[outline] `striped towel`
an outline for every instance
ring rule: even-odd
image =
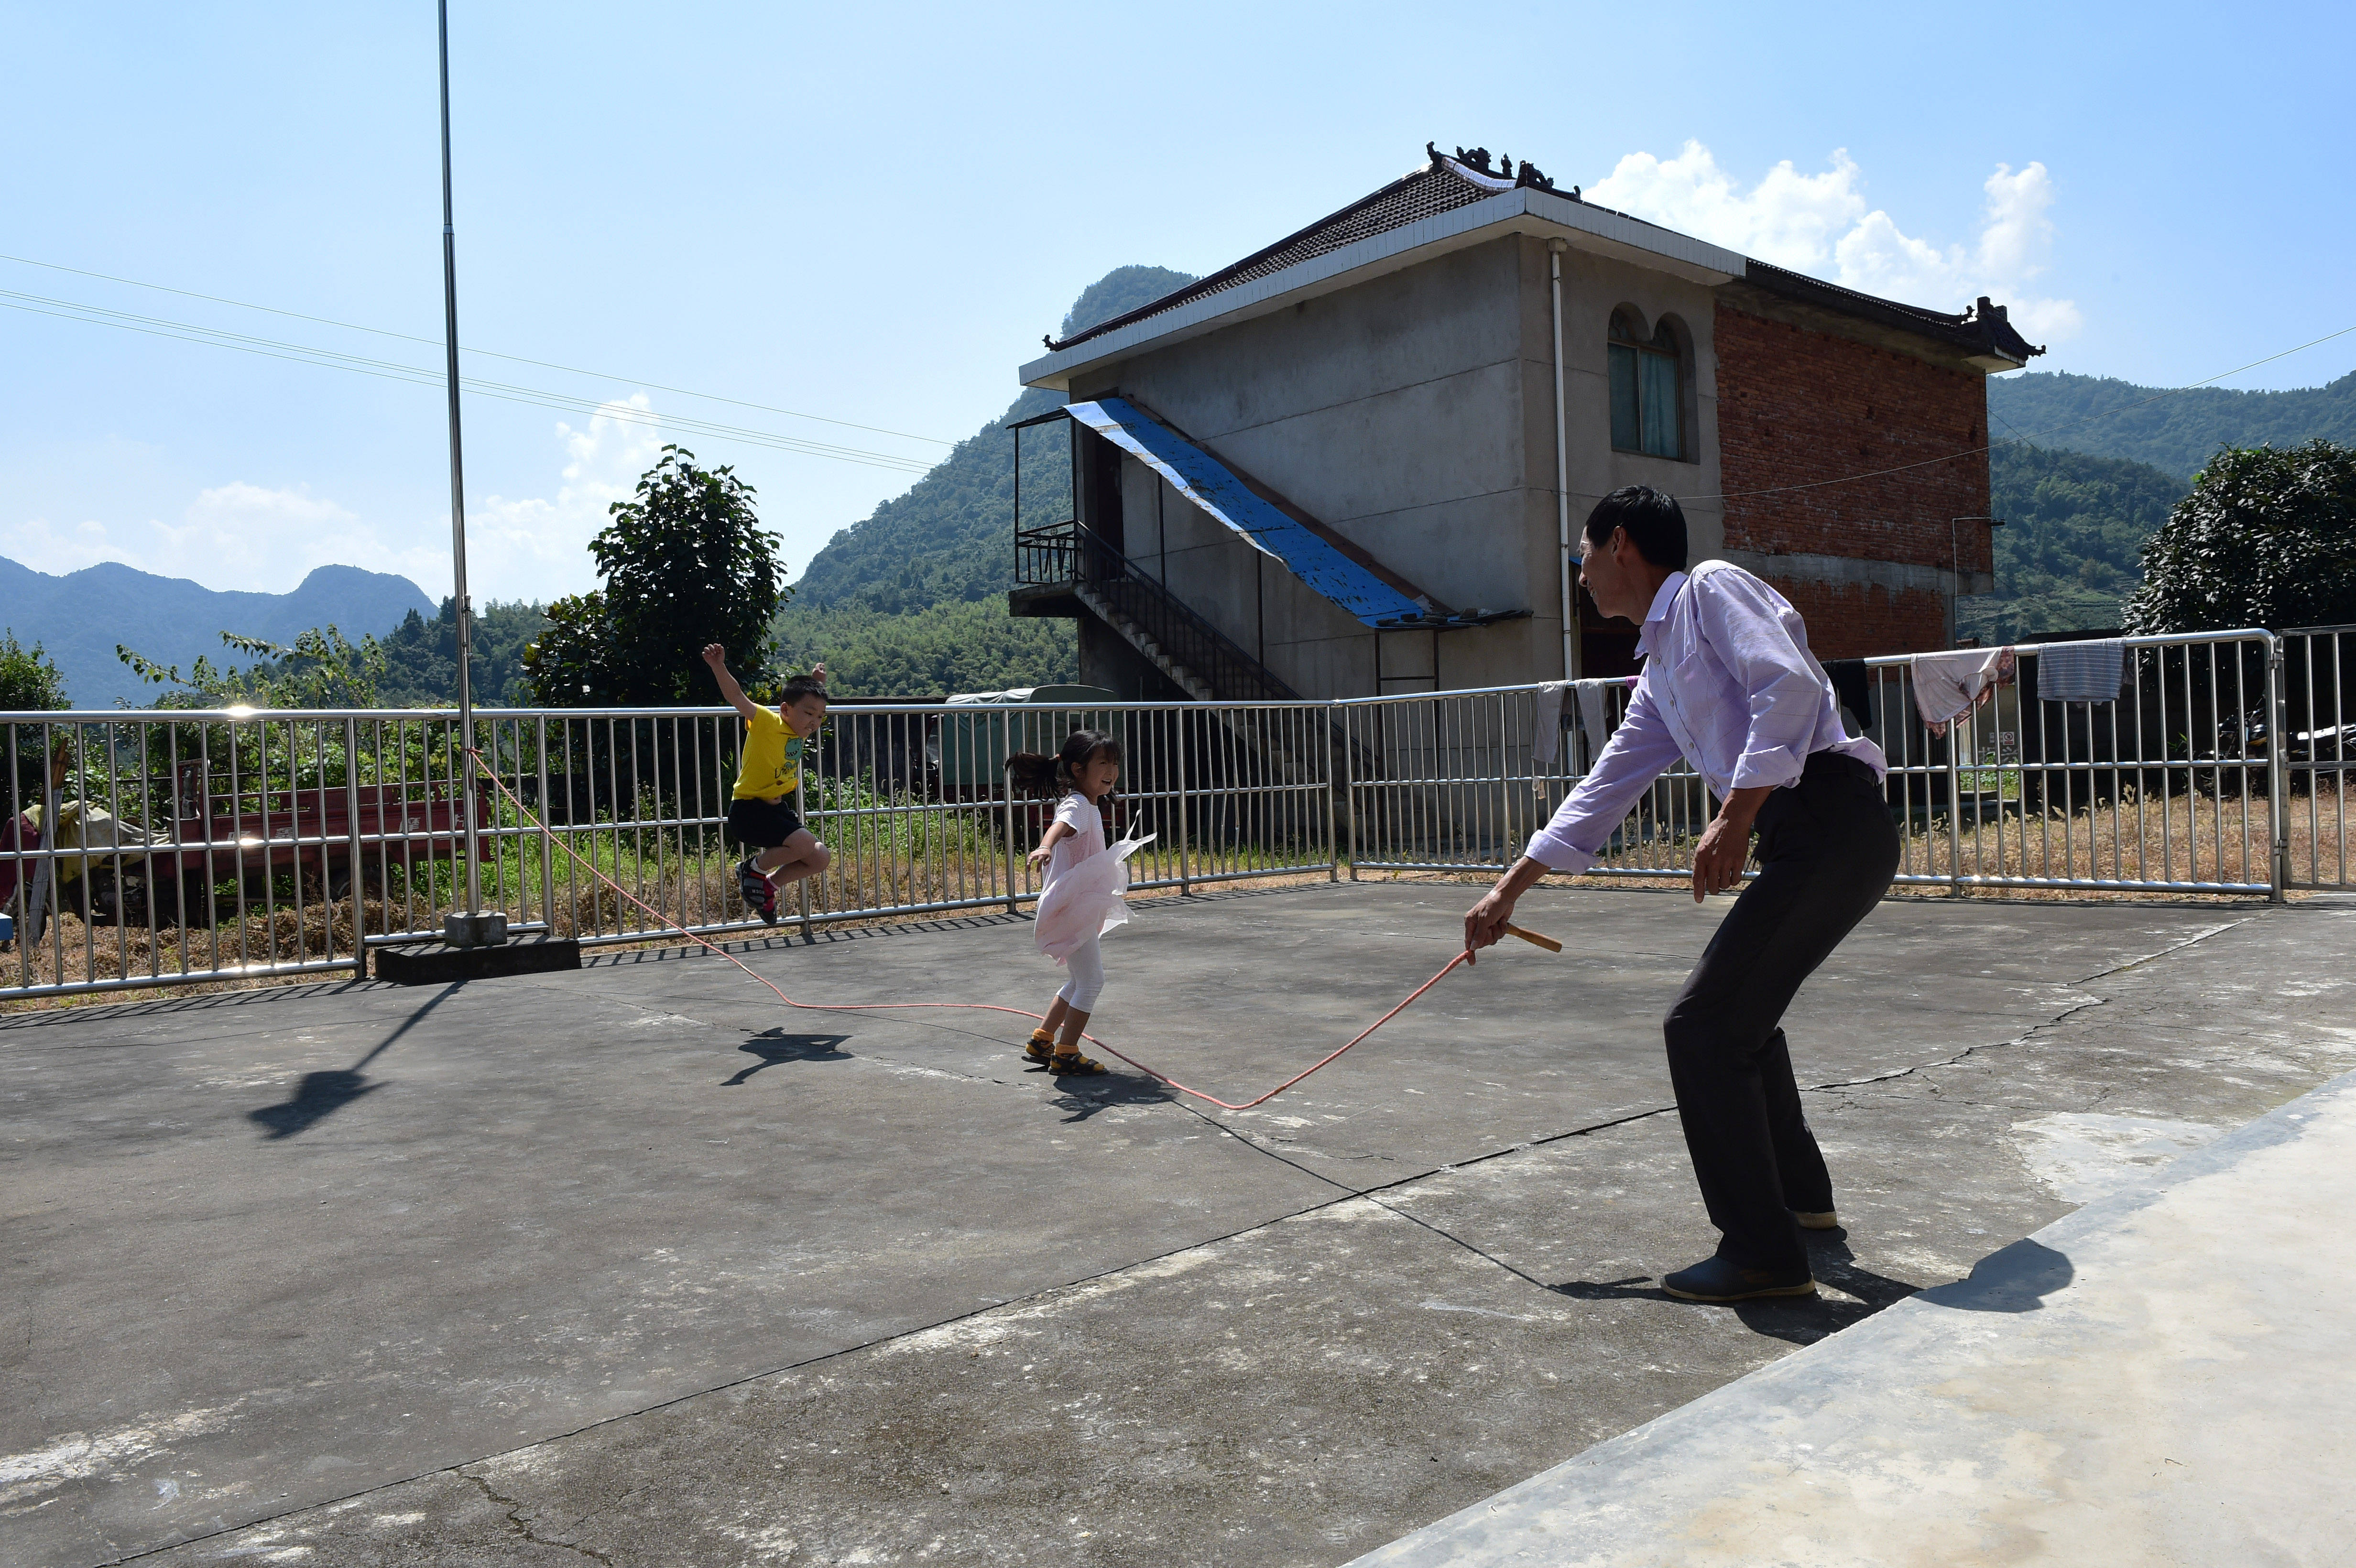
[[[2125,643],[2115,639],[2049,645],[2039,653],[2038,695],[2043,700],[2107,702],[2116,701],[2122,688],[2125,667]]]

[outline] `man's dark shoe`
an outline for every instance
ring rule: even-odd
[[[1665,1275],[1662,1283],[1667,1294],[1678,1299],[1707,1303],[1728,1303],[1758,1298],[1815,1296],[1817,1287],[1805,1268],[1791,1271],[1749,1269],[1723,1257],[1713,1257],[1688,1268]]]

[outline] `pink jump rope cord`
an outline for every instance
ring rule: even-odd
[[[540,822],[492,769],[483,773],[527,821],[601,882],[656,921],[679,933],[732,964],[793,1008],[807,1010],[890,1010],[925,1008],[992,1011],[1044,1022],[1044,1016],[1001,1005],[968,1002],[913,1002],[870,1004],[820,1004],[798,1001],[733,954],[639,900]],[[1257,1097],[1234,1104],[1186,1085],[1084,1031],[1082,1039],[1174,1090],[1227,1111],[1243,1111],[1265,1103],[1326,1066],[1365,1040],[1427,993],[1457,966],[1472,961],[1470,951],[1457,954],[1443,967],[1363,1031],[1303,1071]],[[480,763],[480,752],[467,748]]]

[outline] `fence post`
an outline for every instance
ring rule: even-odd
[[[802,767],[798,771],[795,806],[797,816],[806,826],[809,820],[806,805],[808,773],[816,761],[814,746],[806,744]],[[798,880],[800,928],[806,945],[815,941],[809,885],[815,878],[805,876]]]
[[[1359,880],[1358,816],[1355,790],[1355,757],[1349,731],[1349,709],[1342,711],[1341,746],[1343,759],[1344,810],[1348,830],[1350,879],[1354,883]]]
[[[2267,769],[2269,812],[2270,903],[2286,903],[2289,858],[2287,828],[2288,795],[2286,775],[2288,747],[2286,698],[2282,678],[2284,661],[2281,637],[2267,633],[2267,691],[2268,722],[2272,742],[2268,748]],[[2308,699],[2310,729],[2317,728],[2312,718],[2313,705],[2311,686]]]
[[[354,945],[354,967],[357,979],[368,979],[368,967],[363,888],[364,856],[357,777],[359,770],[357,720],[348,717],[344,720],[347,771],[348,852],[349,857],[348,878]]]
[[[1191,770],[1189,763],[1192,709],[1173,709],[1179,723],[1178,816],[1179,833],[1179,861],[1181,897],[1191,896],[1189,808],[1193,796]]]
[[[1001,709],[996,716],[1001,732],[1001,766],[997,770],[997,782],[991,786],[1003,788],[1003,868],[1006,893],[1005,903],[1008,914],[1019,913],[1016,879],[1018,864],[1012,776],[1002,765],[1004,759],[1012,755],[1015,748],[1012,714]]]
[[[1950,722],[1946,738],[1949,751],[1948,770],[1950,784],[1949,837],[1950,843],[1950,896],[1960,897],[1962,893],[1960,816],[1961,803],[1961,773],[1959,758],[1965,725],[1973,718],[1971,709]]]
[[[1327,836],[1327,852],[1329,859],[1329,883],[1338,882],[1340,856],[1337,828],[1333,735],[1334,706],[1330,699],[1326,705],[1327,744],[1323,749],[1326,758]],[[1344,748],[1344,760],[1346,767],[1346,748]]]
[[[535,747],[538,795],[537,804],[541,832],[537,835],[541,862],[542,920],[546,923],[548,938],[552,941],[559,936],[555,915],[553,888],[553,869],[548,762],[547,716],[543,712],[535,720]],[[568,774],[568,821],[572,814]],[[698,811],[703,809],[699,791]]]

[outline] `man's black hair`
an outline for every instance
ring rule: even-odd
[[[1586,538],[1596,549],[1606,545],[1615,528],[1624,529],[1642,558],[1651,565],[1675,571],[1686,570],[1688,554],[1687,525],[1681,508],[1675,497],[1646,485],[1625,486],[1604,496],[1589,514],[1584,528]]]
[[[780,707],[790,706],[812,696],[825,701],[828,696],[827,686],[822,677],[805,674],[792,677],[784,683],[779,701]]]

